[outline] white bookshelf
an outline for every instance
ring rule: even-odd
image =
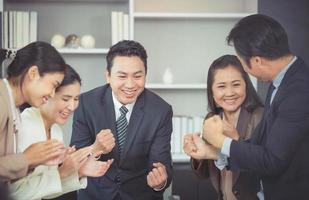
[[[147,85],[146,83],[146,88],[151,89],[182,89],[207,89],[207,85],[205,84],[169,84],[153,83],[148,83]]]
[[[60,48],[62,49],[57,49],[60,53],[65,54],[107,54],[109,50],[108,48],[95,48],[89,49],[79,48],[73,49],[75,48]]]
[[[173,152],[172,157],[173,162],[188,162],[190,161],[190,157],[187,155],[183,153],[174,153]]]
[[[75,49],[63,48],[57,50],[64,56],[67,63],[73,66],[81,76],[83,81],[82,90],[86,91],[104,84],[105,58],[111,44],[112,33],[111,28],[111,11],[129,13],[129,38],[137,40],[146,48],[148,56],[148,68],[146,88],[151,89],[169,103],[173,108],[174,115],[197,116],[204,116],[207,111],[207,102],[206,85],[208,68],[213,60],[224,54],[234,54],[233,48],[226,45],[225,38],[233,26],[239,19],[257,12],[257,0],[246,1],[242,0],[234,0],[232,4],[229,0],[121,0],[7,0],[4,10],[33,10],[38,12],[38,40],[49,42],[54,34],[61,34],[66,37],[70,34],[81,36],[89,33],[96,39],[96,49]],[[175,84],[160,83],[166,68],[171,68]],[[173,162],[189,162],[190,158],[182,153],[172,153]],[[71,126],[68,122],[67,132],[71,132]],[[66,138],[71,137],[66,134]]]
[[[150,18],[148,19],[162,18],[160,19],[168,18],[175,19],[180,18],[178,19],[186,18],[190,18],[195,19],[193,18],[200,19],[235,19],[242,18],[249,15],[254,14],[252,13],[179,13],[151,12],[137,12],[135,13],[134,14],[134,18],[139,19],[145,19]]]

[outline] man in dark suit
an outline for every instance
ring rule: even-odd
[[[163,199],[163,192],[170,185],[172,174],[172,166],[170,150],[170,142],[172,130],[172,107],[157,95],[145,88],[145,84],[147,69],[147,56],[146,51],[142,45],[134,41],[122,41],[112,46],[106,57],[107,63],[106,77],[108,84],[85,93],[80,96],[80,104],[74,115],[73,126],[73,131],[71,144],[79,148],[93,144],[94,152],[103,150],[104,154],[100,158],[101,160],[114,159],[112,166],[104,176],[97,178],[88,178],[88,185],[86,189],[79,191],[77,199],[84,200],[142,200]]]
[[[264,81],[271,81],[265,104],[265,110],[260,124],[258,125],[249,141],[236,141],[224,136],[220,117],[216,116],[207,120],[204,125],[204,137],[211,144],[219,149],[222,154],[217,164],[224,162],[224,156],[228,157],[225,163],[231,170],[240,171],[250,171],[255,173],[261,180],[259,197],[268,200],[289,200],[293,199],[302,200],[309,198],[309,91],[309,67],[304,63],[302,59],[293,55],[289,49],[287,34],[279,23],[273,19],[267,16],[257,14],[243,18],[234,27],[227,38],[228,43],[233,44],[237,54],[245,70],[252,75]]]

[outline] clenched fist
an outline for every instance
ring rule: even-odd
[[[222,120],[219,115],[214,115],[214,116],[209,118],[205,120],[203,127],[203,135],[206,140],[215,147],[219,149],[221,149],[225,138],[225,135],[223,135],[223,124]]]
[[[218,151],[216,148],[209,144],[205,143],[201,137],[200,138],[199,134],[186,134],[185,138],[184,139],[184,152],[189,156],[195,159],[200,160],[206,159],[217,160],[218,158]]]
[[[237,129],[231,124],[225,120],[223,120],[223,134],[228,137],[233,138],[231,139],[237,140],[239,139],[239,135]]]
[[[113,134],[110,129],[103,129],[96,135],[96,139],[93,145],[92,144],[93,152],[93,153],[102,152],[104,153],[102,154],[106,154],[110,152],[111,152],[115,145],[115,139]]]

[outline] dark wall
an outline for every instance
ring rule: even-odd
[[[258,0],[258,13],[267,15],[272,17],[281,23],[288,35],[289,39],[290,48],[293,53],[294,54],[303,58],[309,66],[309,0]],[[267,92],[268,84],[258,82],[258,92],[261,97],[264,98]]]

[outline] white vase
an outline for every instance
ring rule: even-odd
[[[163,83],[166,84],[172,84],[173,82],[173,75],[170,68],[166,68],[166,69],[163,75]]]

